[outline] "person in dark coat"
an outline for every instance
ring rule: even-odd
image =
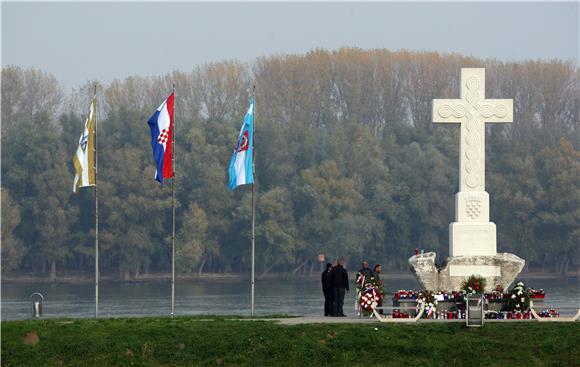
[[[332,282],[334,294],[334,305],[333,316],[346,316],[343,311],[343,307],[345,294],[349,289],[348,273],[344,268],[344,260],[339,259],[336,266],[333,268],[332,275]]]
[[[380,278],[380,275],[382,271],[382,267],[381,264],[376,264],[374,267],[372,275],[377,283],[381,287],[383,287],[384,283]],[[383,314],[383,309],[381,308],[383,304],[382,303],[382,299],[377,302],[377,306],[379,307],[379,314]]]
[[[334,293],[333,295],[332,276],[332,264],[327,262],[326,266],[326,270],[322,272],[321,279],[322,283],[322,287],[325,299],[324,308],[324,316],[332,316],[333,312],[333,299]]]
[[[372,275],[375,279],[376,282],[382,286],[384,285],[384,282],[380,279],[380,275],[382,272],[382,268],[381,264],[376,264],[374,267],[372,274]]]
[[[365,259],[362,263],[362,268],[357,272],[357,276],[355,280],[357,281],[361,274],[362,275],[368,280],[371,277],[373,272],[372,271],[369,267],[368,261],[366,260]]]

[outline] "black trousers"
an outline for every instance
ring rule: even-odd
[[[334,288],[334,303],[333,316],[340,316],[344,315],[343,308],[345,293],[346,292],[345,288]]]
[[[324,290],[325,303],[324,304],[324,315],[327,316],[331,316],[333,313],[333,301],[334,297],[333,293],[333,289],[328,289],[330,290]]]

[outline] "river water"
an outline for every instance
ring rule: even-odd
[[[1,295],[1,320],[30,319],[32,311],[29,295],[38,291],[44,295],[43,318],[94,317],[94,284],[60,284],[26,283],[24,284],[2,284]],[[175,315],[186,315],[212,314],[219,315],[250,315],[250,285],[248,281],[229,281],[225,282],[192,281],[177,281],[175,292]],[[102,282],[99,289],[100,299],[99,314],[103,317],[166,316],[171,312],[171,290],[169,282],[127,283]],[[311,280],[267,280],[255,282],[255,310],[257,315],[281,314],[310,316],[323,315],[323,298],[319,281]],[[553,279],[528,279],[525,286],[546,290],[546,297],[543,307],[553,307],[560,310],[561,315],[572,315],[580,306],[580,282],[576,279],[557,280]],[[395,290],[419,288],[414,279],[390,279],[387,274],[385,281],[386,290],[391,295]],[[345,299],[345,313],[352,316],[354,312],[354,294],[351,289]]]

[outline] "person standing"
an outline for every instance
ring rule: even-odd
[[[327,262],[326,266],[326,270],[322,272],[321,278],[323,293],[325,298],[324,309],[324,316],[332,316],[333,312],[333,298],[334,298],[332,282],[332,264]]]
[[[357,272],[357,276],[356,278],[358,282],[358,279],[361,275],[365,276],[363,277],[368,280],[372,275],[372,271],[369,267],[368,261],[367,260],[363,260],[362,264],[362,268]]]
[[[376,264],[374,267],[372,274],[372,275],[377,283],[378,284],[383,287],[384,283],[380,278],[380,275],[382,271],[382,267],[381,264]]]
[[[344,266],[344,259],[338,259],[337,264],[332,271],[332,283],[334,295],[334,305],[333,316],[346,316],[343,311],[343,308],[345,293],[349,291],[349,287],[348,274]]]
[[[377,286],[377,291],[381,293],[380,299],[377,303],[377,307],[379,308],[379,314],[383,314],[382,303],[382,298],[384,282],[380,279],[380,275],[382,271],[382,269],[381,264],[376,264],[374,267],[372,275],[378,287]]]

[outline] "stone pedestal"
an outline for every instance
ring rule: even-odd
[[[454,222],[449,225],[449,234],[450,254],[452,257],[461,256],[493,256],[497,253],[496,236],[496,225],[492,222],[481,223],[473,222]]]
[[[449,291],[459,291],[461,287],[462,282],[471,275],[479,275],[485,277],[487,281],[486,292],[492,291],[497,285],[501,285],[504,289],[508,289],[525,265],[525,261],[514,254],[506,253],[502,253],[491,256],[458,256],[448,258],[446,264],[441,268],[437,268],[435,264],[436,253],[430,252],[425,254],[413,256],[409,259],[410,270],[414,273],[421,285],[426,289],[434,291],[444,290]]]

